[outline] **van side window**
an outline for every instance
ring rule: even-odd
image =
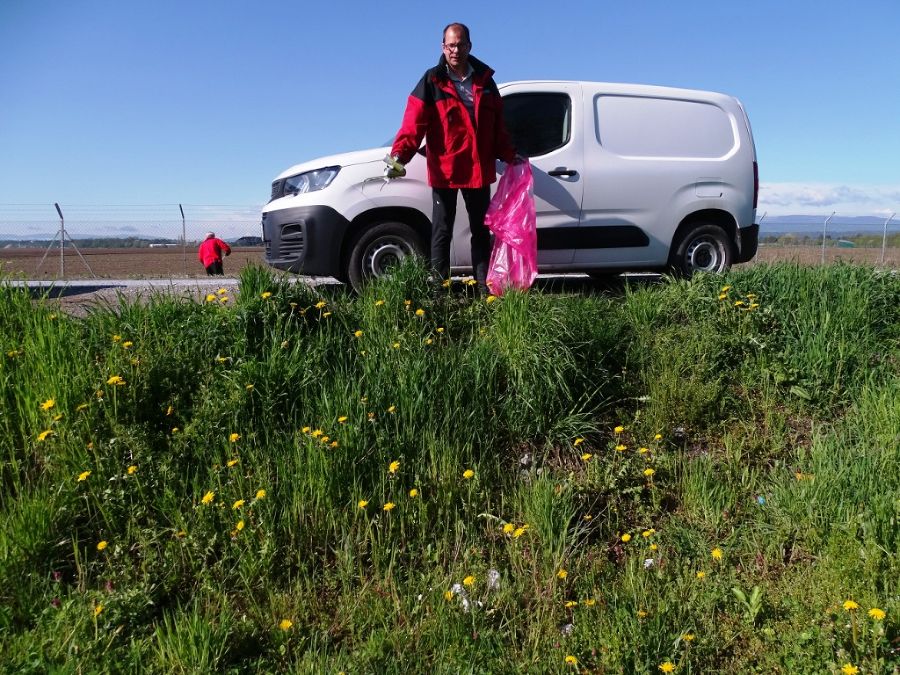
[[[518,152],[528,157],[534,157],[546,154],[569,143],[571,132],[571,102],[568,95],[559,93],[508,94],[503,99],[505,125]]]

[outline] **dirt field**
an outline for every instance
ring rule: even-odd
[[[205,271],[198,260],[194,248],[184,250],[180,248],[100,249],[92,248],[78,249],[85,261],[71,248],[65,249],[63,265],[65,274],[61,278],[59,248],[52,248],[38,269],[45,251],[41,249],[0,249],[0,272],[16,276],[24,274],[28,279],[38,280],[73,279],[91,279],[92,275],[87,266],[98,279],[178,278],[206,276]],[[232,248],[232,254],[224,259],[224,271],[227,276],[237,276],[243,267],[251,263],[262,264],[264,248],[260,247]]]
[[[185,251],[179,248],[163,249],[83,249],[80,253],[98,279],[127,279],[205,277],[205,272],[196,258],[196,252],[192,249]],[[35,280],[78,279],[89,279],[93,277],[75,250],[67,249],[64,256],[64,276],[60,276],[59,249],[51,249],[38,269],[44,249],[1,249],[0,254],[0,272]],[[771,246],[761,245],[755,259],[750,264],[762,262],[793,261],[803,264],[818,265],[821,261],[821,246]],[[881,248],[847,248],[827,247],[825,251],[825,263],[840,261],[879,265],[881,257]],[[262,264],[264,250],[260,248],[237,248],[224,260],[225,275],[237,276],[243,267],[252,263]],[[895,268],[900,267],[900,248],[886,249],[884,266]]]

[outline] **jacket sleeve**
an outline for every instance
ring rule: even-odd
[[[224,252],[226,256],[230,256],[231,252],[231,248],[226,242],[222,241],[221,242],[221,248],[223,252]]]
[[[434,106],[429,102],[430,98],[427,93],[428,83],[426,73],[409,96],[401,127],[397,134],[391,150],[391,154],[398,157],[400,163],[407,164],[413,157],[420,146],[428,128],[431,118],[435,114]]]

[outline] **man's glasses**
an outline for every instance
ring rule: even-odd
[[[450,52],[459,51],[463,51],[469,48],[469,43],[457,43],[453,44],[443,43],[443,48]]]

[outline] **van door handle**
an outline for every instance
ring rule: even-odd
[[[549,171],[548,175],[556,177],[561,177],[559,176],[568,177],[572,177],[577,175],[577,171],[568,169],[564,167],[559,167],[559,168]]]

